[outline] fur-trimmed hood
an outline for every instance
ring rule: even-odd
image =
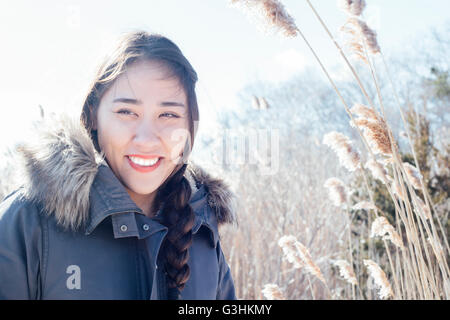
[[[16,149],[20,162],[19,169],[21,173],[19,186],[23,187],[25,197],[41,204],[47,213],[54,215],[60,225],[75,230],[82,225],[89,219],[90,205],[90,191],[101,165],[108,166],[103,155],[97,152],[87,132],[78,120],[63,114],[59,116],[43,120],[38,124],[35,135],[32,140],[19,144]],[[191,185],[192,191],[191,199],[203,185],[206,191],[207,202],[214,212],[218,225],[225,223],[236,223],[236,201],[235,196],[224,181],[212,176],[199,166],[189,160],[185,175]]]

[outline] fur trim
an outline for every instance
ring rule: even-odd
[[[98,166],[102,163],[106,164],[103,153],[99,154],[96,150],[87,132],[80,122],[65,114],[41,121],[33,141],[28,141],[17,146],[16,150],[20,156],[21,184],[23,188],[25,198],[42,204],[46,212],[54,215],[58,223],[64,227],[74,230],[85,223],[88,218],[90,205],[89,200],[90,190],[98,170]],[[229,188],[222,180],[213,178],[203,169],[189,160],[185,175],[191,186],[193,195],[202,184],[208,192],[208,204],[213,208],[217,218],[218,224],[227,223],[236,223],[236,204],[235,197]]]
[[[213,177],[200,167],[190,162],[186,170],[189,174],[193,176],[198,183],[207,187],[208,191],[208,203],[211,208],[215,209],[215,213],[219,224],[224,223],[237,223],[236,210],[236,198],[224,181]]]

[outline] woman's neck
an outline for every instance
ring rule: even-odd
[[[130,196],[130,197],[143,212],[145,215],[151,218],[157,213],[153,211],[154,200],[156,195],[156,191],[150,194],[148,194],[144,195],[133,192],[133,191],[126,188],[127,191]]]

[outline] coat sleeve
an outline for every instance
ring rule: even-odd
[[[216,249],[217,251],[219,262],[219,281],[216,299],[219,300],[237,300],[237,296],[236,298],[234,283],[232,278],[231,271],[225,259],[223,252],[221,248],[220,241],[218,241]]]
[[[42,231],[40,227],[40,220],[36,206],[22,199],[15,193],[4,199],[0,204],[0,299],[17,300],[35,299],[39,298],[40,268],[40,248],[42,248]]]

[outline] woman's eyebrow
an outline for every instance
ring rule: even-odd
[[[135,99],[131,98],[117,98],[113,100],[113,103],[119,102],[120,103],[124,103],[138,105],[142,105],[142,101],[140,100]],[[172,106],[185,107],[185,104],[178,102],[166,101],[165,101],[158,103],[163,107],[170,107]]]
[[[182,103],[178,102],[164,101],[165,102],[161,102],[160,105],[164,107],[165,106],[175,106],[184,107],[186,106]]]
[[[117,98],[113,100],[113,104],[114,103],[118,102],[131,104],[142,105],[142,101],[141,100],[137,100],[132,98]]]

